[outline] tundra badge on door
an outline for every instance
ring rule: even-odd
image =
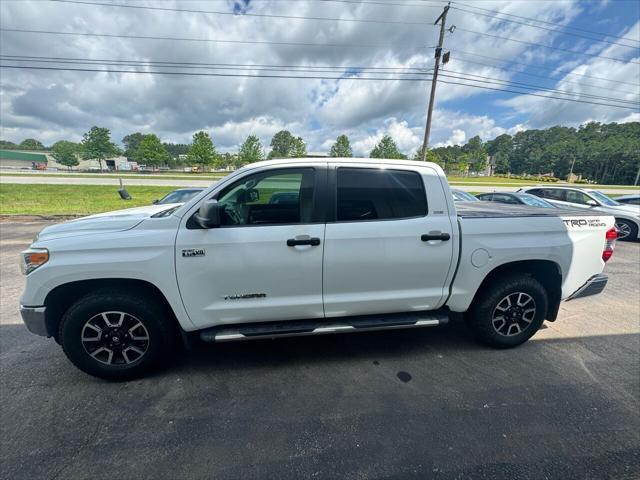
[[[182,252],[182,257],[200,257],[205,256],[205,250],[203,249],[183,249]]]

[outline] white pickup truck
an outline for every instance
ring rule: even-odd
[[[561,301],[602,292],[608,278],[601,272],[613,251],[616,235],[613,217],[587,212],[476,202],[455,204],[443,171],[436,164],[408,161],[360,159],[288,159],[251,164],[227,176],[184,204],[158,205],[95,215],[45,228],[22,255],[26,284],[19,309],[30,332],[56,339],[75,366],[97,377],[129,378],[143,374],[168,359],[173,348],[199,341],[210,342],[432,326],[445,323],[451,312],[464,312],[468,324],[482,342],[500,348],[517,346],[535,334],[544,320],[555,321]]]

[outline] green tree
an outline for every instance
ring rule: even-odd
[[[235,166],[238,167],[251,163],[258,162],[264,158],[263,148],[257,136],[253,135],[249,135],[240,148],[237,158],[237,162]]]
[[[472,171],[479,172],[483,171],[486,167],[487,163],[487,152],[483,143],[479,136],[474,136],[462,147],[462,151],[465,156],[465,163],[469,166]]]
[[[55,143],[52,147],[52,156],[56,162],[68,167],[69,168],[79,165],[78,154],[80,147],[75,143],[63,140]]]
[[[432,149],[427,151],[427,157],[426,161],[435,163],[442,166],[441,160],[438,154]],[[415,153],[412,160],[419,161],[423,161],[423,150],[421,146]]]
[[[0,140],[0,149],[5,149],[12,150],[17,149],[20,147],[18,145],[13,142],[10,141]]]
[[[510,172],[510,158],[513,148],[513,140],[511,135],[503,134],[492,140],[487,142],[486,146],[487,154],[494,158],[495,162],[495,172],[497,173],[504,174]]]
[[[233,154],[229,152],[224,152],[226,153],[219,154],[215,163],[217,169],[226,169],[230,167],[234,167],[238,164],[237,154]]]
[[[135,161],[134,154],[145,135],[139,132],[135,132],[126,136],[122,139],[122,143],[125,148],[123,155],[130,161]]]
[[[385,135],[378,143],[370,153],[370,158],[398,159],[406,159],[406,155],[403,154],[399,151],[397,146],[391,136]]]
[[[345,135],[341,135],[337,137],[336,141],[330,150],[329,157],[353,157],[352,149],[350,143],[349,138]]]
[[[187,158],[190,164],[195,165],[200,165],[203,171],[204,171],[207,166],[213,165],[216,161],[218,156],[211,138],[207,132],[203,131],[198,131],[193,136],[192,144],[190,146],[187,153]]]
[[[183,144],[163,143],[164,147],[169,153],[172,157],[176,158],[180,155],[186,155],[188,151],[189,145]]]
[[[272,148],[268,156],[269,159],[276,158],[281,158],[302,157],[306,156],[306,145],[301,137],[294,137],[288,130],[284,130],[276,133],[272,138],[270,146]]]
[[[32,138],[29,138],[22,141],[19,146],[20,149],[31,150],[45,150],[44,146],[41,142],[37,140]]]
[[[301,137],[297,137],[294,142],[293,147],[294,145],[292,157],[300,158],[301,157],[306,157],[307,154],[306,145],[304,141]]]
[[[166,164],[170,161],[171,157],[158,137],[154,134],[142,135],[142,139],[138,143],[136,148],[132,153],[132,159],[140,164],[149,165],[154,169],[159,166]]]
[[[83,158],[87,160],[94,159],[99,161],[100,169],[102,172],[103,168],[103,161],[118,155],[120,152],[117,146],[111,142],[109,129],[93,126],[90,130],[83,135],[83,139],[81,143],[82,147],[81,153]]]

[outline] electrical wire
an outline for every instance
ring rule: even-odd
[[[575,85],[583,87],[588,87],[602,90],[603,86],[567,80],[563,78],[558,80],[550,77],[547,75],[541,75],[525,72],[518,68],[518,69],[489,65],[489,64],[456,58],[452,58],[449,62],[461,62],[467,64],[476,65],[499,70],[502,71],[510,71],[517,75],[521,75],[534,78],[539,78],[554,82],[558,81],[562,81],[563,84]],[[625,94],[635,95],[639,92],[633,92],[624,90],[620,90],[612,87],[605,87],[609,90]]]
[[[556,72],[559,68],[552,68],[515,61],[503,58],[498,58],[480,54],[458,50],[454,48],[452,51],[464,55],[475,57],[483,58],[500,62],[525,66],[531,68],[535,68],[551,72]],[[638,87],[640,86],[640,84],[638,83],[616,80],[584,74],[570,72],[568,73],[564,73],[564,75],[578,76],[588,78],[615,83],[626,84]]]
[[[210,63],[196,62],[104,59],[5,55],[0,55],[0,59],[16,63],[26,62],[35,63],[68,64],[81,66],[107,66],[152,68],[161,67],[173,69],[191,69],[270,72],[282,73],[289,71],[296,73],[328,73],[345,72],[345,74],[366,74],[371,73],[381,75],[427,75],[431,70],[413,67],[406,68],[400,67],[353,67],[326,65],[321,66],[295,65]],[[585,93],[568,91],[545,86],[486,76],[452,70],[443,69],[443,77],[449,74],[463,75],[467,77],[451,77],[475,81],[479,79],[486,80],[488,84],[511,86],[531,90],[541,90],[581,98],[588,98],[636,105],[636,101]]]
[[[458,82],[454,82],[447,80],[438,80],[438,82],[448,84],[464,86],[483,89],[487,90],[505,92],[538,97],[549,99],[569,101],[576,103],[590,104],[618,108],[636,110],[636,108],[628,106],[616,105],[595,102],[572,99],[560,97],[556,97],[549,95],[545,95],[528,92],[496,88]]]
[[[581,93],[544,87],[542,86],[523,83],[489,77],[461,72],[447,70],[438,74],[441,76],[463,80],[479,82],[496,85],[500,85],[519,88],[527,90],[543,91],[563,95],[574,96],[580,98],[595,99],[633,105],[640,109],[640,102],[636,101]],[[450,75],[450,73],[456,74],[458,75]],[[476,80],[477,77],[481,80]]]
[[[430,22],[401,21],[387,20],[365,19],[330,17],[300,16],[276,14],[254,13],[226,11],[201,10],[163,7],[143,5],[120,4],[92,2],[81,0],[48,0],[53,2],[84,5],[106,7],[111,7],[158,11],[190,13],[196,13],[212,15],[219,15],[232,16],[238,18],[261,18],[297,20],[329,21],[338,22],[347,22],[377,24],[406,25],[417,26],[435,26]]]
[[[348,80],[359,81],[363,80],[384,81],[426,81],[428,78],[410,78],[404,77],[398,78],[380,77],[382,78],[368,77],[337,77],[315,76],[277,75],[253,74],[241,74],[219,73],[187,72],[148,71],[124,70],[112,70],[81,68],[54,67],[15,65],[4,65],[0,64],[0,68],[23,69],[54,71],[86,72],[113,73],[154,74],[161,75],[192,76],[235,77],[264,78],[297,79],[317,79]],[[558,97],[529,92],[492,87],[481,85],[458,82],[454,82],[449,80],[439,80],[441,83],[464,86],[488,90],[505,92],[551,99],[568,101],[572,102],[610,107],[636,110],[636,108],[631,106],[603,103],[563,97]]]
[[[556,50],[577,55],[592,57],[614,61],[622,63],[627,63],[640,64],[640,62],[612,57],[573,50],[532,42],[525,41],[501,36],[479,31],[471,30],[459,27],[456,27],[456,30],[497,39],[514,42],[526,45],[545,48],[553,50]]]
[[[166,75],[170,75],[225,77],[271,78],[294,79],[342,80],[364,80],[387,81],[427,81],[428,77],[417,78],[397,77],[377,77],[343,76],[311,76],[289,75],[246,74],[203,72],[186,72],[164,71],[132,70],[99,69],[83,68],[53,67],[38,66],[12,65],[0,64],[0,68],[23,69],[86,72],[111,73],[155,74]]]
[[[84,63],[119,63],[146,64],[162,66],[168,65],[185,66],[226,67],[251,67],[266,68],[289,69],[322,69],[345,70],[366,70],[379,71],[383,72],[389,70],[406,70],[418,73],[427,73],[433,70],[428,67],[392,67],[370,66],[351,66],[329,65],[290,65],[239,63],[217,63],[195,62],[161,61],[139,60],[100,59],[65,57],[13,55],[0,54],[0,58],[8,60],[23,61],[44,61],[53,62],[58,61],[65,62],[70,61]]]
[[[529,27],[576,37],[592,40],[592,41],[604,43],[640,50],[640,46],[629,45],[604,39],[600,39],[585,35],[542,26],[532,24],[516,20],[498,17],[499,16],[474,11],[463,8],[452,6],[451,9],[482,16],[495,19],[503,22],[507,22],[521,25]]]
[[[270,45],[293,46],[325,47],[354,48],[385,48],[389,45],[377,44],[351,44],[317,43],[295,42],[272,41],[225,39],[212,39],[194,38],[176,37],[131,35],[83,32],[68,32],[41,30],[10,28],[1,27],[0,31],[4,32],[23,33],[45,34],[52,35],[79,36],[134,39],[153,40],[163,40],[193,42],[223,43],[238,44],[253,44]]]
[[[553,26],[561,26],[562,28],[569,29],[601,36],[636,42],[640,44],[640,40],[630,38],[591,30],[574,27],[566,25],[562,25],[556,22],[552,22],[524,16],[517,15],[475,6],[455,1],[451,1],[455,5],[461,5],[465,7],[492,13],[495,15],[500,15],[536,22]]]

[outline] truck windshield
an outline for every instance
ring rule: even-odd
[[[587,192],[598,201],[602,204],[608,206],[616,206],[620,205],[619,203],[613,200],[612,199],[601,192],[594,190]]]

